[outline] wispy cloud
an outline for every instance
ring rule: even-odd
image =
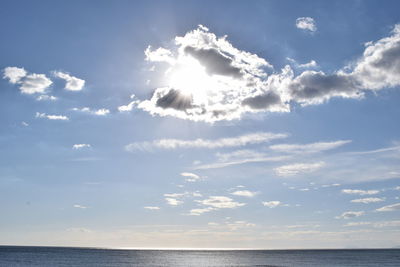
[[[82,209],[87,209],[88,207],[78,204],[76,204],[72,206],[75,208]]]
[[[348,219],[358,217],[363,215],[366,213],[363,211],[345,211],[347,212],[344,212],[339,216],[334,217],[337,219]]]
[[[395,211],[400,210],[400,203],[396,203],[394,204],[393,204],[381,207],[381,208],[376,209],[376,211],[380,212],[384,212]]]
[[[319,142],[308,144],[281,144],[271,145],[269,148],[274,151],[280,152],[291,153],[316,153],[328,150],[331,150],[349,143],[352,141],[350,140],[338,140],[340,141],[324,142]]]
[[[160,210],[160,208],[156,206],[145,206],[144,209],[153,210]]]
[[[287,206],[287,205],[282,203],[281,201],[276,200],[274,201],[268,201],[262,202],[263,205],[270,208],[275,208],[279,206]]]
[[[187,172],[182,172],[180,175],[184,177],[185,177],[185,181],[190,182],[196,182],[200,180],[201,178],[201,177],[193,173]]]
[[[237,190],[239,191],[235,191],[229,194],[231,194],[237,196],[247,197],[251,197],[250,198],[255,196],[260,193],[258,192],[257,192],[246,190]]]
[[[191,140],[169,139],[163,139],[157,140],[150,142],[137,142],[129,144],[124,148],[128,151],[149,150],[156,148],[159,149],[167,149],[190,148],[203,148],[212,149],[228,147],[239,147],[253,144],[257,144],[267,142],[273,140],[287,137],[287,134],[277,133],[279,134],[264,132],[258,132],[239,136],[235,137],[223,138],[211,140],[212,139],[200,139],[202,138]]]
[[[372,195],[377,194],[381,191],[377,190],[367,190],[351,189],[344,189],[340,192],[347,194],[351,194],[366,195]]]
[[[209,198],[202,200],[195,201],[205,206],[208,206],[219,209],[230,209],[240,207],[245,205],[245,203],[241,203],[237,202],[230,198],[225,196],[210,196]]]
[[[376,198],[364,198],[351,200],[352,203],[362,203],[367,204],[372,203],[381,202],[385,200],[384,198],[378,198],[374,197]]]
[[[58,120],[67,121],[70,119],[66,116],[62,115],[50,115],[45,113],[41,113],[37,112],[35,116],[37,118],[43,118],[51,120]]]
[[[110,110],[104,108],[95,110],[93,110],[87,107],[82,107],[84,108],[74,108],[71,110],[78,111],[94,115],[100,116],[104,116],[110,113]]]
[[[304,173],[309,173],[317,170],[323,167],[326,164],[323,162],[318,162],[314,163],[297,163],[286,165],[281,166],[274,169],[275,173],[279,176],[285,177],[288,176],[292,176]]]

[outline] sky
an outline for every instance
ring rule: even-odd
[[[0,12],[0,124],[0,245],[31,245],[142,248],[255,248],[259,249],[300,248],[388,248],[400,246],[400,20],[398,1],[71,1],[2,1]]]

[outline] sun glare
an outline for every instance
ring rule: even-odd
[[[192,96],[194,102],[202,102],[206,101],[207,97],[207,93],[212,89],[213,85],[213,77],[207,74],[204,67],[195,59],[189,56],[182,56],[178,61],[179,63],[174,66],[168,73],[169,78],[168,83],[170,87],[180,91],[184,95]]]

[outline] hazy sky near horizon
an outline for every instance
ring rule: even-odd
[[[41,1],[2,1],[0,12],[0,67],[1,71],[0,88],[0,245],[41,245],[170,248],[174,247],[245,248],[396,247],[400,245],[400,18],[398,1]]]

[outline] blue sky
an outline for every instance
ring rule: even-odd
[[[400,205],[400,107],[400,21],[398,1],[100,1],[3,1],[0,13],[1,54],[0,105],[0,244],[124,247],[278,248],[399,247]]]

